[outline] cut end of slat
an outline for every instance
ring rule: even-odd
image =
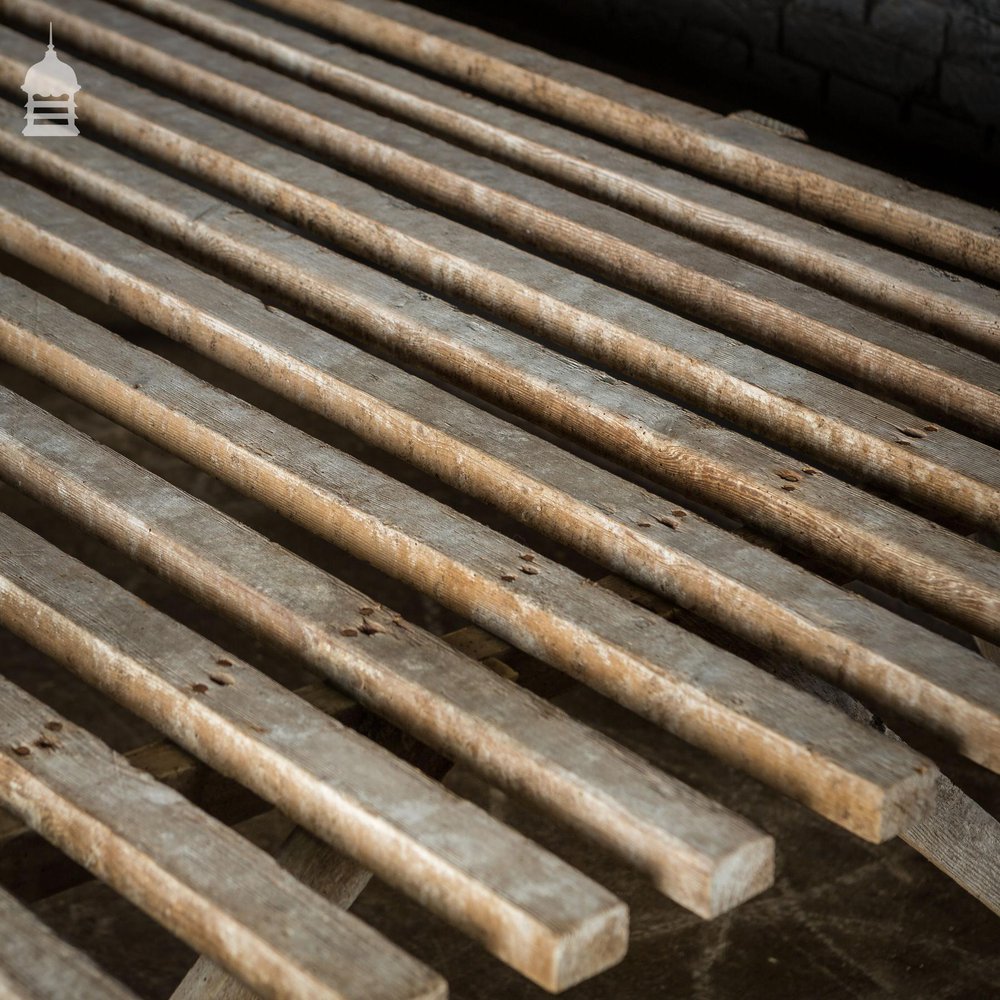
[[[971,708],[963,720],[965,724],[961,730],[948,724],[943,724],[936,719],[931,721],[937,731],[946,738],[950,739],[962,754],[995,774],[1000,774],[1000,685],[995,684],[996,669],[983,672],[983,679],[987,687],[984,698],[981,694],[975,703],[966,705]],[[985,658],[988,644],[977,640]],[[1000,664],[1000,647],[992,646],[997,658]],[[982,665],[988,669],[991,665],[984,660]]]
[[[419,988],[412,995],[412,1000],[447,1000],[449,993],[449,987],[447,981],[437,974],[429,974]]]
[[[599,911],[581,919],[575,926],[566,928],[555,942],[541,943],[535,951],[536,959],[532,967],[519,969],[522,973],[549,992],[559,993],[618,964],[626,955],[629,932],[629,910],[627,905],[614,898]]]
[[[960,742],[959,749],[966,757],[995,774],[1000,774],[1000,738],[989,744],[980,744],[965,740]]]
[[[858,822],[850,827],[860,837],[874,843],[883,843],[893,838],[926,815],[934,804],[939,771],[931,761],[914,753],[915,762],[910,773],[882,789],[880,808],[869,811],[870,820]]]
[[[774,837],[763,834],[753,840],[745,843],[730,852],[716,864],[709,880],[707,894],[699,900],[688,901],[685,905],[700,916],[709,919],[719,916],[772,886],[774,881],[775,862]]]

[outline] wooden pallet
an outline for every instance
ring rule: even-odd
[[[331,682],[292,692],[0,513],[0,621],[172,740],[123,757],[7,681],[0,685],[0,877],[23,898],[57,890],[89,873],[103,879],[204,955],[175,996],[441,997],[447,984],[346,911],[373,871],[551,992],[565,989],[621,960],[628,942],[628,908],[600,885],[428,777],[456,760],[620,855],[677,903],[709,919],[768,889],[780,840],[519,687],[499,657],[515,648],[593,688],[872,843],[900,836],[1000,913],[1000,836],[995,822],[942,776],[932,760],[876,727],[864,704],[921,728],[994,773],[1000,768],[1000,677],[995,663],[925,626],[937,620],[987,643],[1000,641],[1000,557],[986,542],[1000,526],[1000,219],[817,150],[739,117],[720,117],[390,0],[265,0],[262,14],[222,0],[74,0],[61,10],[40,0],[1,0],[0,249],[608,569],[603,586],[126,339],[11,277],[0,277],[0,357],[475,623],[443,640],[0,386],[0,477]],[[20,997],[127,994],[2,895],[12,934],[0,948],[0,980]],[[59,144],[21,138],[20,86],[38,33],[50,20],[81,81],[79,138]],[[301,825],[275,862],[230,829],[268,802]],[[844,588],[854,579],[922,610],[924,625]],[[395,726],[358,732],[343,723],[378,716]]]

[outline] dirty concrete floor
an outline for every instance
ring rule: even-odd
[[[778,875],[775,887],[725,917],[706,923],[658,895],[648,883],[604,852],[457,769],[448,783],[606,885],[632,906],[632,943],[622,965],[572,991],[575,1000],[643,1000],[654,997],[717,999],[906,997],[981,1000],[1000,995],[1000,921],[900,841],[877,847],[866,844],[580,687],[568,687],[555,699],[562,707],[759,824],[778,839]],[[461,624],[451,613],[304,533],[290,523],[13,369],[0,367],[0,380],[107,444],[317,562],[438,634]],[[33,910],[62,936],[82,948],[144,998],[167,998],[193,960],[192,952],[103,885],[90,883],[33,904]],[[373,880],[353,911],[442,973],[460,1000],[531,1000],[546,996],[474,944],[382,883]],[[0,507],[154,604],[293,686],[309,679],[299,666],[190,602],[167,585],[7,487],[0,487]],[[149,727],[109,703],[15,637],[0,632],[0,671],[123,751],[156,738]],[[80,300],[78,304],[117,329],[367,460],[589,573],[597,569],[558,549],[311,417]],[[942,762],[955,781],[994,814],[1000,813],[1000,782],[970,763],[948,758]],[[260,843],[271,844],[275,832],[259,824]]]

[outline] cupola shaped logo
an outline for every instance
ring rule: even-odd
[[[80,135],[76,123],[75,95],[80,89],[74,70],[57,56],[52,40],[52,26],[50,22],[49,29],[49,43],[43,59],[28,69],[21,88],[28,96],[26,108],[26,124],[22,131],[25,136],[43,137]]]

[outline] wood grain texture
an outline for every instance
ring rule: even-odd
[[[5,1000],[53,1000],[57,998],[72,998],[76,1000],[137,1000],[135,994],[107,975],[89,957],[63,941],[10,894],[0,889],[0,924],[4,928],[0,938],[0,996]]]
[[[872,308],[973,346],[995,358],[1000,357],[1000,326],[996,293],[970,280],[931,267],[660,164],[464,91],[390,62],[224,0],[208,0],[195,4],[170,0],[116,0],[122,5],[311,85],[592,198]],[[273,14],[287,15],[288,9],[275,6]]]
[[[954,368],[963,352],[943,350],[935,339],[898,327],[846,303],[651,226],[371,112],[317,95],[314,91],[215,52],[217,87],[191,78],[178,67],[158,80],[267,130],[354,173],[401,191],[445,214],[459,217],[547,256],[554,256],[605,280],[817,366],[900,393],[925,410],[959,416],[995,438],[1000,425],[1000,401],[994,392],[982,392],[980,380],[992,366],[978,356],[967,356],[959,371]],[[504,270],[433,237],[426,241],[447,254],[435,263],[394,243],[392,267],[515,322],[537,325],[547,303],[543,282],[527,297],[520,282],[507,283]],[[609,342],[629,334],[605,329],[604,336],[577,334],[576,347],[620,369],[627,358],[626,373],[678,387],[700,380],[693,370],[677,376],[687,359],[668,353],[654,366],[634,347]],[[86,8],[90,21],[112,22],[135,41],[146,40],[158,53],[207,66],[210,49],[131,17],[119,26],[120,14],[96,2]],[[564,306],[563,326],[580,326],[583,319]],[[400,227],[412,236],[431,231],[424,225],[411,227]],[[146,57],[129,64],[135,70],[150,63]],[[731,387],[715,395],[725,397],[733,394]],[[237,94],[230,80],[241,80]]]
[[[290,833],[275,855],[279,864],[294,877],[327,900],[343,909],[348,909],[370,880],[371,873],[350,859],[313,837],[300,827]],[[194,964],[185,977],[171,995],[171,1000],[255,1000],[254,994],[217,964],[202,956]]]
[[[104,744],[5,680],[0,682],[0,799],[27,823],[193,947],[211,955],[266,998],[425,998],[446,996],[443,980],[355,919],[322,900],[282,870],[273,859],[186,801],[182,796],[132,767]]]
[[[361,702],[452,758],[466,762],[495,784],[535,802],[650,874],[661,890],[704,917],[717,914],[771,885],[774,842],[749,824],[533,696],[410,625],[369,598],[66,427],[5,391],[3,408],[5,476],[160,573],[332,679]],[[393,621],[392,633],[363,634],[358,609],[367,606]]]
[[[122,66],[308,149],[354,173],[403,190],[435,208],[491,228],[532,249],[561,258],[638,293],[839,374],[877,386],[932,415],[957,418],[995,441],[1000,435],[1000,370],[982,357],[889,322],[846,303],[470,153],[388,119],[325,96],[270,71],[233,58],[96,0],[77,0],[83,18],[64,18],[63,30],[88,51],[121,62]],[[709,409],[730,403],[741,415],[758,401],[736,393],[736,381],[709,377],[714,369],[662,343],[647,348],[652,360],[637,349],[642,340],[625,327],[612,327],[546,293],[545,283],[511,278],[489,253],[484,261],[461,241],[435,239],[424,212],[399,216],[376,212],[327,184],[318,203],[299,204],[308,195],[273,177],[262,178],[246,168],[242,156],[210,163],[190,149],[164,152],[172,143],[145,125],[164,118],[148,111],[128,130],[119,116],[103,114],[95,101],[88,115],[93,125],[226,188],[281,215],[310,220],[322,235],[368,260],[513,322],[539,328],[546,336],[570,340],[577,350],[676,392],[710,397]],[[118,81],[101,89],[100,76],[89,72],[90,88],[119,103],[129,88]],[[18,17],[47,18],[37,0],[8,4]],[[339,199],[336,224],[324,225],[332,210],[330,198]],[[217,145],[218,122],[207,133],[211,145]],[[789,404],[780,393],[772,405]],[[213,64],[218,74],[199,68]],[[874,447],[886,447],[878,435]]]
[[[287,294],[328,322],[357,331],[382,348],[415,359],[509,408],[531,417],[751,523],[803,549],[819,553],[892,593],[897,593],[974,632],[985,635],[1000,634],[1000,565],[995,555],[828,476],[802,476],[787,455],[736,435],[657,397],[621,383],[501,329],[459,314],[442,330],[438,305],[412,292],[402,313],[399,298],[374,305],[354,289],[371,287],[373,271],[333,255],[317,257],[289,238],[275,241],[280,256],[217,232],[215,227],[87,173],[82,194],[99,187],[103,196],[126,200],[128,214],[166,238],[179,239],[281,294]],[[907,448],[935,452],[933,431]],[[798,483],[788,483],[782,472],[798,476]],[[229,217],[219,212],[216,226]],[[330,280],[341,273],[343,285]],[[984,467],[997,468],[992,459]]]
[[[900,832],[901,838],[962,887],[995,913],[1000,916],[1000,823],[945,776],[938,774],[935,804],[922,818]]]
[[[269,804],[238,783],[216,772],[169,740],[159,740],[124,754],[130,766],[150,774],[154,779],[176,790],[200,809],[229,826],[237,826],[268,810]],[[89,874],[35,833],[13,814],[0,809],[0,884],[28,903],[45,898],[88,881]],[[296,694],[318,709],[350,723],[359,711],[357,704],[338,693],[328,683],[317,681],[296,690]]]
[[[921,818],[900,832],[900,838],[970,894],[1000,916],[1000,822],[942,774],[938,774],[934,805]],[[781,671],[781,675],[837,707],[854,720],[882,731],[891,739],[901,739],[866,707],[837,688],[794,669]]]
[[[958,268],[996,280],[1000,275],[1000,251],[995,214],[939,193],[922,190],[876,170],[777,136],[737,119],[727,118],[562,60],[413,6],[388,0],[281,0],[281,11],[305,18],[353,43],[466,86],[593,133],[802,212],[875,237]]]
[[[501,508],[633,579],[760,644],[774,645],[851,688],[926,725],[987,766],[1000,767],[1000,695],[981,659],[832,586],[695,517],[673,516],[662,526],[651,519],[645,532],[634,527],[662,504],[660,499],[301,321],[262,306],[259,301],[33,190],[17,187],[18,218],[9,217],[7,244],[43,267],[57,257],[64,276],[94,296],[335,421],[374,444]],[[260,223],[248,227],[263,249],[288,242]],[[200,211],[198,199],[179,207],[196,216]],[[35,220],[29,232],[20,219]],[[321,251],[312,267],[323,268]],[[954,437],[942,430],[944,445]]]
[[[735,657],[613,595],[599,594],[584,579],[537,555],[526,568],[523,547],[218,390],[26,290],[6,281],[0,326],[0,354],[147,437],[398,578],[427,591],[463,615],[695,743],[744,768],[863,836],[881,841],[922,811],[935,768],[929,762],[845,722],[834,712]]]
[[[180,625],[0,514],[0,621],[223,773],[240,780],[289,815],[469,934],[507,963],[549,990],[561,990],[621,960],[627,943],[627,908],[595,883],[372,742],[347,729],[240,660]],[[368,628],[390,630],[392,621],[375,611],[363,620]]]
[[[910,413],[679,318],[517,250],[508,261],[520,280],[561,291],[560,306],[547,310],[539,332],[562,345],[585,352],[596,350],[607,363],[694,405],[746,427],[769,440],[785,444],[923,506],[976,523],[1000,521],[1000,466],[995,449],[928,423],[926,415]],[[241,220],[216,212],[217,203],[206,192],[185,195],[183,185],[150,169],[143,171],[109,150],[82,141],[75,145],[73,159],[12,137],[6,143],[8,156],[62,185],[94,189],[85,169],[121,178],[127,190],[113,186],[99,195],[104,204],[130,202],[127,214],[147,225],[168,226],[168,216],[198,196],[205,204],[194,215],[235,236]],[[226,134],[237,140],[240,164],[280,155],[269,167],[283,178],[299,176],[316,191],[324,190],[323,166],[272,149],[260,140],[203,117],[195,119],[196,131],[226,145]],[[131,115],[135,131],[148,133],[147,119],[163,121],[167,113],[157,105],[140,119]],[[242,255],[243,267],[260,283],[265,265],[255,253]],[[180,229],[187,244],[218,257],[219,249],[206,248],[206,235]],[[392,301],[417,292],[397,281],[398,292],[387,286],[384,293]],[[439,224],[431,214],[407,226],[426,232]],[[357,263],[352,267],[369,286],[380,277]],[[530,329],[538,329],[538,313],[518,317]],[[224,251],[223,266],[242,259],[240,253]],[[359,277],[344,275],[344,289],[357,289]],[[109,112],[107,120],[122,128],[122,114]],[[459,227],[472,240],[481,244],[486,237]],[[585,299],[587,312],[564,304]],[[145,210],[133,203],[138,189],[145,199]],[[151,210],[148,202],[154,197],[168,208]],[[285,291],[299,286],[290,276],[284,276]],[[448,326],[462,325],[461,317],[443,317]],[[360,295],[356,290],[350,298],[356,316]],[[24,242],[25,236],[10,234],[7,243]],[[477,251],[480,257],[496,243],[488,242]],[[19,111],[7,108],[12,127]],[[122,99],[122,85],[115,84],[117,99]],[[338,309],[341,322],[350,305]],[[981,370],[985,362],[979,357],[974,370]]]

